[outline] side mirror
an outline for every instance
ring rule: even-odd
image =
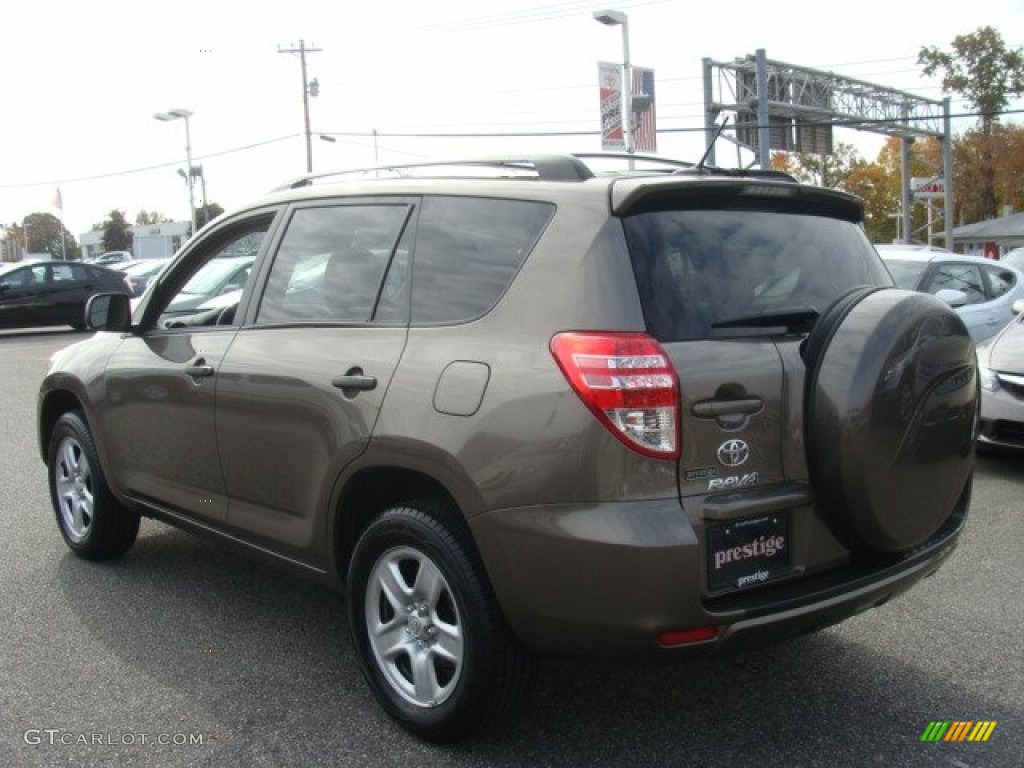
[[[935,293],[935,296],[952,308],[964,307],[967,303],[967,294],[963,291],[952,289],[941,289]]]
[[[1024,299],[1019,299],[1014,301],[1012,305],[1012,310],[1015,315],[1019,315],[1024,314]]]
[[[120,332],[128,332],[131,327],[131,309],[129,296],[122,293],[100,293],[89,298],[85,308],[85,324],[90,330]]]

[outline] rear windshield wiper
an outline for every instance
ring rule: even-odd
[[[717,329],[746,328],[785,327],[788,332],[809,332],[818,318],[820,313],[814,307],[794,307],[752,315],[743,316],[713,323],[711,327]]]

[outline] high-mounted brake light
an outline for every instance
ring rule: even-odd
[[[680,456],[679,426],[680,397],[677,375],[666,353],[657,341],[644,333],[560,333],[553,337],[550,345],[553,356],[572,387],[585,404],[618,439],[635,451],[655,458],[676,459]]]

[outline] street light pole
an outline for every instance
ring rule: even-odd
[[[593,18],[603,24],[610,26],[622,26],[623,72],[622,99],[623,126],[624,142],[626,151],[629,155],[635,153],[633,123],[633,111],[632,78],[629,45],[628,16],[624,13],[616,10],[593,11]],[[634,166],[632,157],[629,164],[631,170]]]
[[[184,119],[186,138],[186,155],[188,167],[186,178],[188,189],[190,218],[191,224],[190,236],[196,233],[196,215],[194,201],[193,176],[193,165],[191,151],[190,128],[189,119],[193,113],[184,109],[173,109],[163,113],[154,114],[155,119],[165,122],[180,119]]]

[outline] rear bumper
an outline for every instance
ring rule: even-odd
[[[842,565],[819,574],[710,598],[703,593],[704,553],[696,531],[691,527],[677,500],[535,507],[492,512],[472,520],[473,529],[497,596],[512,629],[526,645],[537,652],[576,656],[637,658],[706,653],[751,644],[756,645],[802,634],[830,625],[891,599],[938,569],[954,549],[966,517],[969,489],[960,508],[931,540],[913,552]],[[682,646],[664,647],[658,641],[659,633],[714,626],[714,638]]]

